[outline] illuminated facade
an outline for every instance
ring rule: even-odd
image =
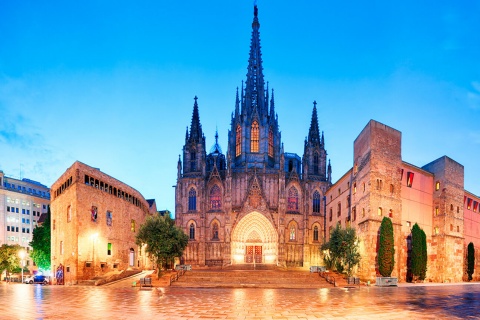
[[[17,179],[6,176],[0,169],[0,244],[19,245],[25,248],[26,254],[32,249],[29,245],[32,239],[34,229],[37,225],[39,219],[42,214],[47,212],[47,208],[50,202],[50,191],[48,187],[38,182],[28,179]],[[35,270],[32,260],[29,259],[27,254],[25,261],[26,266],[31,270]]]
[[[195,100],[190,130],[187,130],[183,154],[183,163],[179,158],[176,191],[176,223],[191,237],[182,259],[184,263],[202,266],[221,266],[233,264],[268,264],[294,266],[317,265],[321,263],[318,248],[321,242],[324,227],[323,210],[325,193],[330,185],[331,167],[327,165],[324,138],[318,127],[317,110],[314,104],[308,137],[305,141],[303,159],[295,154],[284,152],[276,114],[273,89],[271,93],[264,80],[260,45],[258,11],[255,5],[246,83],[237,94],[229,132],[227,154],[223,154],[216,135],[216,142],[208,154],[200,120],[197,96]]]
[[[480,246],[480,237],[479,198],[464,189],[464,169],[462,165],[446,156],[420,167],[404,162],[401,156],[401,132],[371,119],[354,142],[354,156],[352,169],[345,173],[327,192],[326,214],[327,240],[331,230],[339,223],[343,228],[349,225],[355,228],[360,238],[360,250],[362,259],[356,273],[364,279],[373,280],[377,273],[378,232],[383,216],[391,217],[393,223],[395,240],[395,266],[392,276],[398,277],[400,282],[410,280],[409,267],[411,243],[411,229],[416,222],[426,233],[428,258],[426,281],[443,282],[458,282],[466,278],[465,264],[466,247],[469,242],[473,242],[477,251]],[[478,279],[480,274],[477,270],[473,279]],[[479,259],[480,255],[477,254],[476,263],[480,266]]]
[[[51,191],[52,199],[51,203],[52,225],[52,267],[55,272],[58,283],[75,284],[82,280],[88,280],[98,277],[104,277],[134,268],[142,269],[151,266],[150,261],[141,248],[135,244],[135,236],[140,226],[150,214],[156,213],[156,205],[154,200],[146,200],[138,191],[95,168],[89,166],[77,161],[52,185]],[[63,268],[61,273],[57,271],[60,264]]]

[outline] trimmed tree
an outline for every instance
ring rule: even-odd
[[[427,264],[427,250],[426,235],[424,231],[416,223],[412,228],[412,239],[411,262],[411,270],[413,277],[420,280],[424,280],[426,276]]]
[[[470,281],[473,279],[472,276],[474,272],[475,260],[475,253],[474,244],[471,242],[470,242],[467,247],[467,267],[468,281]]]
[[[358,251],[358,240],[355,229],[348,227],[344,230],[338,225],[331,233],[329,242],[328,242],[321,246],[321,250],[329,252],[324,255],[324,261],[329,269],[333,267],[340,273],[346,272],[348,276],[351,276],[354,268],[360,261],[360,255]]]
[[[136,236],[136,244],[140,246],[146,245],[145,251],[148,253],[157,266],[157,280],[160,276],[162,267],[174,261],[174,258],[181,257],[188,243],[188,237],[183,231],[174,224],[174,220],[168,216],[162,217],[158,215],[147,218],[146,222],[140,227],[137,235]]]
[[[40,269],[45,270],[49,270],[51,265],[51,231],[50,216],[51,218],[50,206],[48,206],[47,216],[42,225],[36,227],[33,231],[32,241],[28,244],[32,247],[32,251],[30,253],[30,257]]]
[[[378,258],[378,264],[379,272],[382,277],[390,277],[392,273],[394,266],[395,261],[394,260],[395,249],[394,248],[394,242],[393,225],[390,218],[384,217],[381,223],[380,230]]]
[[[12,273],[21,271],[21,267],[20,263],[21,263],[19,255],[20,250],[22,250],[22,247],[18,245],[11,245],[3,244],[0,248],[0,274],[5,270],[7,277]]]

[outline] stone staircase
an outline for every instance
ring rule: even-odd
[[[264,267],[260,265],[255,266],[255,270],[249,265],[237,266],[233,268],[210,270],[195,269],[188,271],[175,282],[172,283],[172,287],[219,288],[301,288],[332,288],[333,286],[325,281],[318,273],[312,273],[302,270],[283,269],[268,267]]]

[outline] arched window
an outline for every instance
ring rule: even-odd
[[[240,125],[238,125],[236,129],[236,155],[237,157],[241,154],[242,144],[241,146],[242,136],[242,130]]]
[[[196,152],[191,152],[190,155],[190,171],[196,171]]]
[[[319,157],[318,153],[315,153],[313,159],[313,164],[314,174],[318,174],[319,172]]]
[[[288,192],[287,203],[287,211],[298,211],[298,192],[296,188],[295,187],[291,187]]]
[[[216,221],[214,224],[213,222],[212,231],[212,240],[219,240],[218,233],[218,224]]]
[[[383,210],[382,207],[379,207],[377,211],[379,216],[381,216],[383,214]]]
[[[252,123],[251,132],[251,152],[259,152],[259,126],[257,121],[255,121]]]
[[[270,157],[274,157],[274,141],[273,132],[271,128],[270,128],[269,132],[268,143],[268,154]]]
[[[320,193],[317,191],[316,190],[313,194],[313,199],[312,210],[314,214],[319,214],[320,212]]]
[[[289,240],[291,241],[295,241],[296,239],[296,229],[294,224],[292,222],[292,225],[290,227],[289,236]]]
[[[319,233],[318,226],[315,226],[313,232],[313,241],[318,241],[318,237]]]
[[[67,222],[71,222],[72,216],[71,210],[71,206],[68,206],[67,211]]]
[[[189,199],[188,206],[188,210],[191,211],[195,211],[196,209],[196,190],[192,187],[189,192],[189,196],[188,201]]]
[[[211,190],[210,193],[210,206],[212,210],[216,210],[221,209],[221,191],[218,185],[214,185]]]
[[[339,202],[337,206],[337,217],[340,217],[341,215],[341,203]]]
[[[194,240],[195,238],[195,227],[194,223],[191,223],[190,226],[189,238],[190,240]]]

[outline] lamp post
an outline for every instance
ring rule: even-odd
[[[20,250],[19,253],[18,253],[21,260],[21,283],[23,283],[24,282],[23,277],[24,276],[23,273],[24,265],[25,261],[24,260],[25,256],[25,252],[24,250]]]
[[[92,243],[92,255],[93,273],[94,278],[95,276],[95,242],[98,236],[98,233],[95,233],[91,235]]]

